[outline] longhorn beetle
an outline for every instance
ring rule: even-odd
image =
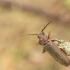
[[[66,55],[68,54],[68,52],[66,52],[66,50],[64,50],[64,48],[66,49],[64,46],[65,45],[65,42],[61,40],[53,39],[50,38],[50,31],[46,37],[45,33],[43,32],[44,30],[54,20],[61,15],[60,14],[54,18],[54,19],[50,21],[48,24],[46,24],[46,26],[41,31],[39,34],[27,34],[27,35],[37,35],[38,38],[39,38],[39,41],[38,44],[42,45],[43,46],[43,52],[42,53],[45,53],[47,51],[56,61],[65,66],[69,66],[70,65],[70,61],[69,58]],[[63,46],[61,47],[61,46]],[[23,35],[22,35],[23,36]],[[70,44],[70,43],[69,43]],[[70,49],[70,48],[69,49]],[[69,51],[70,52],[70,51]],[[70,53],[69,54],[70,54]]]

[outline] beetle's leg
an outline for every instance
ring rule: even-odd
[[[56,39],[51,39],[52,42],[56,42],[55,41],[62,43]]]
[[[47,52],[46,51],[44,47],[43,48],[42,54],[43,53]]]
[[[51,41],[53,42],[57,40],[53,39]]]
[[[38,43],[35,45],[39,45],[39,41]]]
[[[61,48],[59,49],[65,54],[66,54],[64,50]]]
[[[48,34],[48,39],[50,39],[50,32],[51,34],[50,30]]]

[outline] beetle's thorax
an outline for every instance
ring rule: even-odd
[[[38,35],[39,41],[38,43],[43,46],[48,42],[48,39],[46,35],[42,32]]]

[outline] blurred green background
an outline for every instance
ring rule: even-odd
[[[22,36],[20,35],[27,34],[39,33],[44,26],[55,17],[61,13],[63,12],[63,14],[51,23],[44,31],[46,35],[47,35],[50,30],[51,34],[51,38],[54,39],[62,39],[66,41],[70,41],[70,0],[0,0],[0,70],[70,70],[70,67],[67,67],[63,66],[54,60],[47,52],[43,54],[42,51],[43,47],[39,45],[36,45],[38,41],[38,40],[37,36]]]

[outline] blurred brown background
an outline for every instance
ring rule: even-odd
[[[42,28],[51,20],[59,14],[63,12],[63,14],[51,23],[44,31],[46,35],[47,35],[50,30],[51,32],[51,38],[56,39],[54,38],[61,39],[62,39],[66,41],[70,41],[70,0],[0,0],[0,70],[70,70],[70,67],[65,67],[61,65],[52,58],[47,52],[43,54],[42,51],[42,46],[38,45],[36,45],[38,41],[38,38],[35,36],[19,36],[23,34],[35,33],[39,33]]]

